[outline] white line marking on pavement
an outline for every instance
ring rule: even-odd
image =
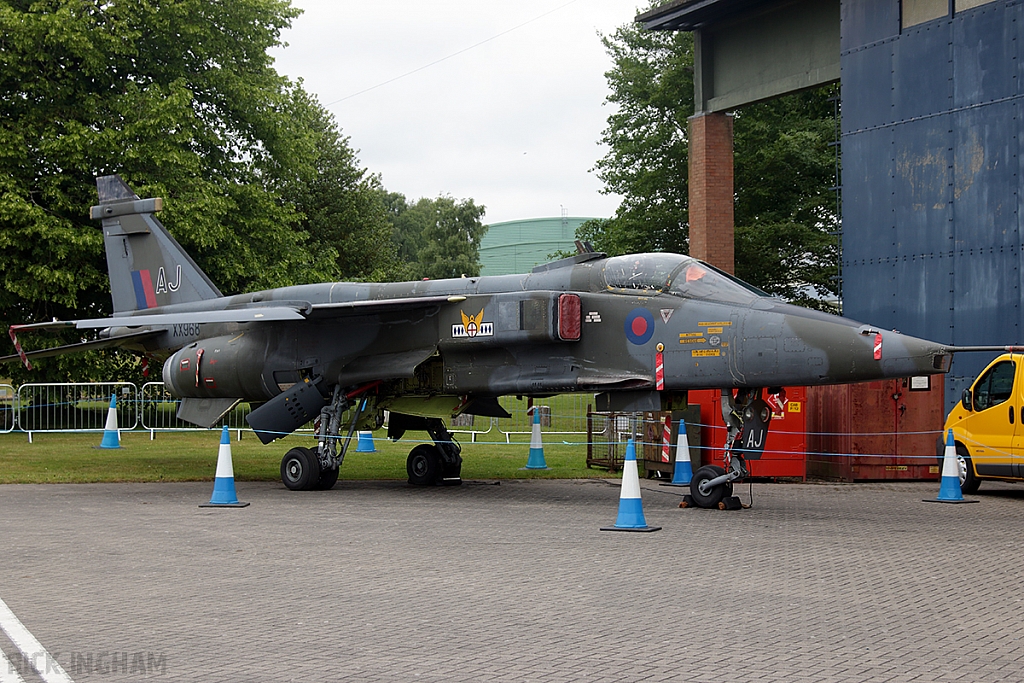
[[[10,661],[2,651],[0,651],[0,683],[25,683],[24,680]]]
[[[4,601],[0,598],[0,628],[21,652],[29,663],[46,683],[75,683],[72,679],[42,645],[25,627],[9,608]],[[11,671],[11,667],[3,664],[7,671]],[[42,658],[42,662],[37,661]]]

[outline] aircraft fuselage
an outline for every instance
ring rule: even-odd
[[[172,392],[182,397],[268,400],[304,377],[324,377],[332,384],[348,386],[375,380],[404,380],[410,393],[490,396],[656,389],[668,391],[709,388],[831,384],[946,372],[950,357],[943,346],[890,331],[877,331],[854,321],[792,305],[758,293],[688,257],[663,253],[555,264],[529,274],[381,284],[339,283],[288,287],[190,304],[189,311],[304,301],[313,307],[308,320],[252,323],[188,323],[169,326],[154,344],[168,350],[180,348],[165,365],[164,378]],[[646,279],[631,287],[621,261],[637,259]],[[663,384],[655,372],[660,359],[664,369]]]

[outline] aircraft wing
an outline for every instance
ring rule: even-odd
[[[466,300],[466,296],[435,295],[437,296],[393,298],[385,299],[375,299],[333,303],[317,304],[312,305],[311,317],[327,317],[357,314],[371,314],[396,310],[420,308],[448,303],[458,303]]]
[[[28,359],[50,357],[70,353],[74,353],[91,350],[118,347],[134,342],[140,342],[158,335],[162,331],[140,331],[111,338],[106,338],[66,345],[24,352],[17,354],[0,357],[0,363],[20,360],[25,363]],[[20,352],[20,345],[15,341],[17,347]],[[11,327],[17,329],[17,325]]]
[[[62,321],[58,321],[12,326],[16,331],[71,328],[82,329],[94,329],[120,327],[162,326],[186,323],[261,322],[266,321],[301,320],[306,319],[300,308],[289,306],[268,307],[182,312]]]
[[[289,302],[255,307],[233,308],[219,310],[187,311],[62,321],[58,320],[39,323],[11,326],[16,332],[47,329],[95,329],[123,327],[162,326],[187,323],[205,323],[297,321],[313,317],[330,317],[354,314],[369,314],[393,310],[433,306],[444,303],[455,303],[466,300],[465,296],[430,296],[383,299],[321,304],[311,304],[307,302]]]
[[[181,312],[62,321],[56,320],[46,322],[11,326],[8,331],[18,353],[0,358],[0,364],[19,359],[31,370],[30,359],[48,357],[96,349],[117,347],[161,335],[165,330],[144,330],[73,344],[23,352],[16,336],[19,332],[50,329],[88,329],[156,327],[187,323],[260,322],[264,321],[303,320],[311,307],[307,302],[290,302],[285,305],[235,308],[222,310]]]

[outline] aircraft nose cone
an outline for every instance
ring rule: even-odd
[[[901,334],[895,331],[881,332],[865,326],[860,332],[870,338],[872,345],[872,359],[881,363],[882,371],[886,377],[903,377],[939,373],[948,371],[952,356],[944,345],[928,340]]]
[[[897,378],[946,372],[950,363],[950,353],[947,347],[941,344],[839,317],[813,311],[787,309],[788,325],[811,351],[808,361],[821,369],[816,376],[816,382],[837,383],[871,381],[888,378]],[[820,353],[820,361],[813,356]]]

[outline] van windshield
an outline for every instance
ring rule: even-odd
[[[978,412],[991,408],[1007,401],[1012,397],[1015,371],[1015,361],[1002,361],[991,368],[975,383],[973,403],[974,410]]]

